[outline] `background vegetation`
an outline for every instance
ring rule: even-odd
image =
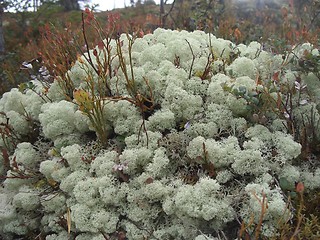
[[[176,0],[169,4],[162,0],[160,6],[149,0],[145,1],[131,1],[131,6],[123,9],[96,13],[99,20],[104,24],[112,16],[118,15],[119,32],[133,32],[139,30],[144,33],[151,32],[158,27],[184,30],[203,30],[207,32],[213,32],[216,36],[231,40],[237,43],[246,43],[256,40],[264,43],[266,48],[271,48],[275,52],[283,51],[291,45],[303,42],[310,42],[319,46],[320,9],[319,1],[313,0],[304,1],[300,0],[266,1],[261,0],[249,1],[217,0],[200,0],[196,1],[186,0]],[[53,32],[63,37],[67,31],[69,39],[63,40],[72,42],[74,37],[79,37],[79,28],[81,21],[79,2],[74,0],[48,1],[31,1],[17,0],[5,1],[1,0],[0,4],[5,48],[1,50],[0,63],[0,94],[22,82],[30,80],[30,69],[21,68],[22,63],[36,60],[44,54],[54,54],[54,49],[50,48],[47,35]],[[10,7],[16,12],[2,12]],[[78,50],[75,50],[74,55],[70,60],[74,60]],[[90,41],[94,46],[94,34]],[[90,7],[95,10],[96,5]]]

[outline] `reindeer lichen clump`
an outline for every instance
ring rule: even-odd
[[[111,15],[105,31],[92,13],[87,9],[82,16],[83,49],[79,39],[73,38],[75,46],[82,54],[63,64],[64,55],[52,57],[43,55],[44,63],[60,63],[47,68],[51,73],[50,82],[39,77],[3,95],[0,101],[0,138],[2,186],[1,191],[0,234],[7,239],[26,238],[67,239],[214,239],[223,236],[228,238],[261,239],[314,238],[310,231],[319,227],[317,206],[313,216],[307,204],[315,206],[319,197],[317,191],[320,187],[320,167],[318,159],[319,131],[318,92],[308,88],[317,76],[319,51],[308,44],[298,45],[282,55],[275,55],[264,50],[261,44],[254,42],[248,45],[236,44],[201,31],[190,32],[156,29],[153,34],[118,34],[117,16]],[[90,50],[88,34],[91,30],[100,36],[96,47]]]

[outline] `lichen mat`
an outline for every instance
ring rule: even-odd
[[[317,109],[319,98],[319,77],[307,63],[319,58],[319,51],[309,44],[296,45],[287,53],[279,55],[266,51],[260,43],[252,42],[248,45],[234,43],[200,31],[191,32],[157,29],[152,33],[139,38],[124,33],[117,39],[109,39],[81,57],[64,76],[57,77],[53,82],[44,84],[40,78],[32,81],[19,90],[15,88],[4,94],[0,101],[2,165],[3,187],[0,191],[0,234],[5,239],[27,236],[35,232],[49,240],[58,239],[198,239],[217,239],[219,233],[235,239],[240,230],[265,237],[276,236],[281,230],[281,222],[285,224],[292,218],[295,210],[289,206],[291,199],[297,198],[301,192],[295,192],[295,182],[303,183],[303,191],[312,191],[320,187],[320,173],[319,162],[314,162],[314,152],[306,150],[306,143],[319,139],[319,114]]]

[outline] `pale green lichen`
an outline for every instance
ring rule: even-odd
[[[37,93],[42,93],[41,84],[34,82],[36,93],[29,90],[19,92],[16,88],[4,94],[0,101],[1,121],[1,131],[7,126],[7,117],[13,132],[0,140],[1,149],[8,147],[8,158],[3,151],[2,160],[9,161],[9,166],[0,166],[6,177],[0,194],[0,223],[0,235],[12,239],[15,234],[23,236],[37,229],[42,231],[48,240],[69,238],[65,223],[69,212],[71,217],[71,235],[79,239],[102,239],[102,232],[114,237],[122,230],[128,239],[215,239],[217,232],[226,231],[238,218],[248,223],[254,215],[254,223],[258,223],[261,212],[261,199],[266,198],[268,206],[262,226],[262,236],[267,237],[277,233],[279,219],[289,220],[292,212],[285,197],[285,190],[293,191],[295,182],[302,181],[306,189],[313,190],[320,187],[320,173],[318,165],[305,161],[303,166],[297,166],[301,151],[305,151],[305,145],[299,144],[297,136],[288,134],[291,121],[295,121],[298,130],[311,126],[315,129],[314,141],[319,137],[317,87],[310,89],[311,97],[301,90],[299,96],[293,92],[292,109],[286,108],[291,119],[275,104],[285,100],[288,89],[283,90],[285,86],[297,87],[296,78],[300,72],[295,63],[296,57],[303,57],[305,50],[318,54],[309,44],[300,46],[288,57],[294,60],[285,66],[281,55],[274,55],[263,50],[259,43],[253,42],[247,46],[242,44],[237,46],[229,41],[198,31],[192,32],[158,29],[153,32],[135,40],[132,46],[133,73],[136,91],[131,90],[120,67],[115,40],[110,40],[111,68],[115,70],[109,82],[113,96],[100,96],[97,89],[99,78],[83,55],[67,73],[76,90],[88,90],[88,83],[82,80],[89,76],[95,85],[93,91],[97,96],[95,104],[101,104],[102,124],[110,134],[107,139],[99,139],[93,122],[71,98],[67,100],[58,77],[48,89],[48,101],[44,101]],[[120,35],[122,54],[127,65],[130,35]],[[28,137],[30,122],[34,123],[32,130],[39,130],[39,140],[20,142],[20,137]],[[301,72],[301,85],[315,83],[315,74]],[[280,68],[282,72],[280,86],[269,80]],[[103,61],[103,49],[96,48],[98,58]],[[94,51],[90,50],[88,54],[93,58],[93,65],[97,63]],[[17,133],[18,139],[12,139],[13,133]],[[128,64],[128,73],[131,77],[131,69]],[[141,97],[150,97],[149,102]],[[286,190],[284,184],[290,184]]]

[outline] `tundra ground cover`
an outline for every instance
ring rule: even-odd
[[[101,33],[101,40],[95,48],[89,50],[88,43],[84,52],[69,69],[56,65],[49,70],[42,68],[33,80],[4,94],[0,101],[1,118],[2,183],[1,196],[0,233],[4,239],[24,238],[67,239],[218,239],[224,235],[231,239],[239,237],[246,239],[288,239],[317,237],[319,226],[317,205],[320,176],[318,155],[319,147],[319,50],[309,43],[295,45],[283,55],[266,51],[261,43],[237,44],[201,31],[188,32],[158,29],[141,37],[131,34],[114,35],[111,21],[109,30]],[[100,31],[99,25],[90,11],[83,13],[83,34],[88,25]]]

